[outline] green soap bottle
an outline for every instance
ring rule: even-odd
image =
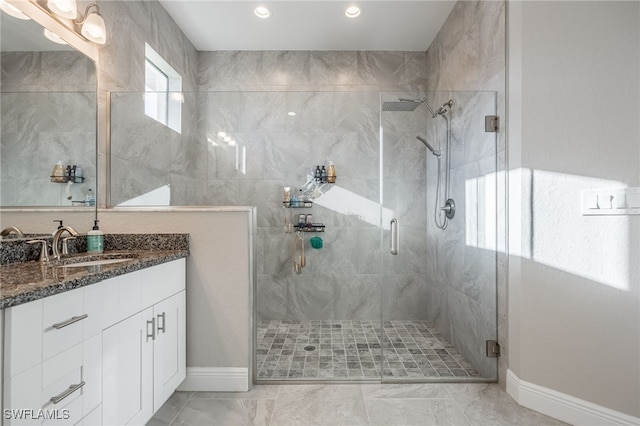
[[[104,233],[99,229],[98,224],[98,220],[95,220],[92,230],[87,233],[87,252],[94,253],[99,253],[103,252],[104,248]]]

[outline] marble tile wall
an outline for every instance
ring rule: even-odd
[[[106,186],[109,169],[113,178],[110,183],[112,199],[110,204],[114,205],[157,188],[170,186],[172,205],[183,205],[191,203],[199,187],[204,188],[202,177],[195,174],[203,168],[194,166],[204,154],[203,147],[196,143],[196,113],[193,109],[195,102],[186,99],[183,105],[182,118],[182,133],[176,133],[145,116],[143,107],[145,43],[149,44],[161,56],[182,76],[182,88],[187,94],[196,90],[196,70],[198,53],[158,1],[108,1],[100,5],[100,11],[108,25],[108,38],[106,44],[99,49],[100,61],[98,65],[98,111],[100,118],[107,115],[108,93],[111,92],[111,146],[107,141],[107,122],[100,120],[98,137],[100,174],[99,205],[108,204]],[[112,155],[110,165],[106,156],[110,149]]]
[[[90,187],[95,191],[96,185],[95,148],[96,124],[95,65],[79,52],[3,52],[1,59],[1,115],[2,119],[0,157],[0,206],[72,206],[71,201],[67,199],[65,184],[49,182],[55,163],[60,160],[66,165],[82,165],[86,178],[83,183],[74,184],[71,188],[72,200],[84,200],[84,195]]]
[[[257,303],[259,319],[333,320],[346,319],[379,320],[383,288],[390,319],[420,319],[423,315],[424,265],[408,254],[425,253],[424,238],[417,238],[409,231],[403,243],[407,254],[387,274],[380,248],[381,238],[387,238],[388,230],[380,231],[380,90],[402,88],[404,96],[417,96],[425,77],[424,54],[404,52],[201,52],[199,74],[202,93],[200,123],[201,140],[209,140],[207,160],[208,190],[204,203],[210,205],[258,205]],[[424,168],[413,154],[404,150],[404,136],[400,134],[400,148],[395,154],[399,170],[390,164],[389,171],[397,174],[394,205],[400,220],[424,230],[424,209],[412,194],[424,184]],[[282,209],[283,186],[297,188],[306,182],[308,169],[334,160],[338,176],[337,185],[317,199],[313,209]],[[311,249],[307,240],[315,234],[305,235],[307,266],[299,276],[293,270],[291,246],[294,236],[284,232],[284,220],[297,220],[298,213],[312,213],[315,221],[325,223],[324,246],[320,251]],[[236,170],[236,153],[246,151],[246,171]],[[227,145],[216,136],[221,131],[235,139],[235,146]],[[296,117],[287,116],[288,111],[296,111]]]
[[[439,325],[439,329],[483,375],[496,375],[495,361],[485,358],[483,352],[484,340],[496,338],[496,317],[499,329],[498,338],[504,351],[498,369],[500,381],[504,383],[506,363],[506,276],[505,242],[506,238],[505,193],[505,135],[503,129],[489,137],[482,132],[454,132],[454,148],[460,150],[452,167],[452,193],[465,218],[460,221],[454,220],[446,231],[439,231],[429,221],[429,282],[427,287],[429,319]],[[491,103],[502,121],[505,115],[505,1],[475,1],[471,2],[458,2],[427,52],[428,88],[438,91],[491,91],[497,95],[493,101],[480,94],[467,102],[465,108],[483,109],[482,104]],[[469,123],[469,129],[484,128],[484,123]],[[434,191],[435,179],[429,179],[428,192]],[[472,206],[466,204],[470,199],[478,201]]]

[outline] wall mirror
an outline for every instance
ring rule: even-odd
[[[44,27],[33,20],[19,19],[3,11],[0,15],[0,52],[1,56],[0,97],[0,207],[13,209],[72,208],[84,209],[94,214],[97,204],[88,202],[89,189],[95,198],[97,184],[96,161],[96,87],[96,67],[93,60],[68,45],[52,42],[56,34],[45,37]],[[63,176],[52,177],[57,162],[62,162]]]

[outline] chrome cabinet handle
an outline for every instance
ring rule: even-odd
[[[157,317],[158,321],[157,322],[157,328],[158,334],[161,330],[164,334],[166,332],[165,325],[166,320],[165,316],[166,312],[161,313],[163,314],[158,314]],[[160,318],[162,318],[162,325],[160,325]]]
[[[391,236],[390,237],[390,253],[393,255],[397,255],[399,249],[398,244],[399,246],[399,235],[398,222],[395,218],[390,221]]]
[[[147,320],[146,325],[147,323],[147,335],[146,333],[147,341],[150,338],[155,341],[156,335],[156,329],[155,331],[156,323],[156,319],[155,317],[150,320]],[[149,332],[149,325],[151,325],[151,332]]]
[[[58,329],[60,329],[82,320],[88,317],[88,314],[84,314],[79,316],[75,316],[65,321],[59,323],[53,324],[53,328]]]
[[[50,398],[50,400],[53,404],[57,404],[73,393],[79,389],[81,389],[85,384],[84,380],[78,384],[74,385],[71,385],[70,387],[60,394],[56,396]]]

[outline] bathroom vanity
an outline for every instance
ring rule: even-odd
[[[142,249],[107,251],[101,255],[78,254],[61,260],[60,264],[49,266],[33,261],[1,265],[2,287],[0,306],[3,310],[4,349],[3,376],[3,425],[31,424],[108,425],[145,424],[170,396],[185,377],[186,366],[185,325],[185,270],[187,247],[165,250],[148,250]]]

